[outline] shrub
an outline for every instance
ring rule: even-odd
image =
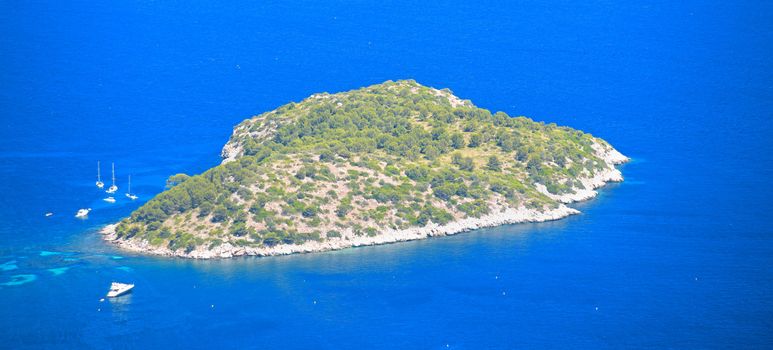
[[[501,171],[501,164],[497,156],[490,156],[488,160],[487,165],[488,170],[495,171]]]
[[[211,222],[215,223],[224,222],[228,219],[228,213],[226,208],[222,205],[217,205],[212,212],[212,215]]]

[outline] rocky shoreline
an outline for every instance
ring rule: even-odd
[[[156,255],[198,259],[227,258],[239,256],[271,256],[318,252],[337,250],[353,247],[385,244],[451,235],[477,229],[508,224],[551,221],[561,219],[581,212],[562,204],[587,200],[597,195],[596,189],[610,182],[618,182],[623,181],[622,173],[614,166],[628,161],[629,159],[610,146],[595,143],[594,148],[599,156],[607,163],[608,168],[590,177],[579,178],[585,188],[574,188],[572,193],[559,195],[550,193],[543,185],[538,185],[537,189],[548,196],[563,203],[556,208],[543,211],[521,207],[516,209],[512,208],[496,213],[483,216],[479,218],[467,218],[441,225],[430,222],[427,226],[410,228],[401,230],[387,229],[374,236],[355,236],[350,228],[340,238],[327,238],[324,242],[310,241],[299,244],[280,244],[268,247],[255,247],[235,246],[227,242],[210,249],[201,246],[189,252],[172,250],[165,246],[153,246],[147,241],[141,241],[118,239],[115,232],[116,224],[107,225],[100,231],[104,239],[111,242],[120,248],[130,251]]]
[[[375,236],[355,236],[351,234],[346,234],[340,238],[328,238],[325,242],[310,241],[300,244],[281,244],[269,247],[248,247],[234,246],[229,243],[224,243],[211,249],[200,247],[190,252],[174,251],[164,246],[159,247],[150,245],[148,241],[138,241],[118,239],[115,234],[116,224],[107,225],[100,231],[105,239],[126,250],[157,255],[199,259],[226,258],[249,255],[254,256],[270,256],[338,250],[353,247],[385,244],[422,239],[431,237],[446,236],[477,229],[517,223],[538,222],[557,220],[580,212],[562,204],[557,208],[542,212],[534,209],[528,209],[523,207],[516,209],[509,209],[499,213],[487,215],[480,218],[468,218],[441,225],[430,222],[426,227],[414,227],[402,230],[388,229]]]

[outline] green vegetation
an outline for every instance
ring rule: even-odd
[[[455,97],[447,90],[434,90],[409,80],[385,83],[338,94],[316,94],[299,103],[291,103],[239,123],[224,150],[225,162],[199,175],[174,174],[167,182],[167,190],[146,203],[118,225],[116,232],[120,239],[140,239],[175,250],[189,251],[198,247],[216,247],[226,243],[239,246],[269,246],[361,236],[374,236],[384,229],[399,229],[435,223],[444,224],[459,218],[478,217],[506,208],[523,206],[544,209],[557,206],[557,202],[536,190],[536,183],[545,185],[550,192],[561,195],[583,185],[575,180],[580,176],[589,176],[609,166],[594,151],[594,144],[607,145],[604,141],[570,128],[536,122],[523,117],[513,118],[500,111],[494,114]]]

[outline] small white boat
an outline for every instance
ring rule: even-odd
[[[104,183],[101,180],[100,167],[100,163],[98,160],[97,173],[97,177],[96,186],[101,189],[104,187]]]
[[[104,198],[103,200],[110,203],[115,203],[116,201],[114,197],[110,196],[111,197]]]
[[[110,298],[117,297],[124,294],[129,292],[134,288],[134,284],[128,284],[116,282],[112,282],[109,292],[107,293],[107,297]]]
[[[138,197],[135,195],[131,193],[131,177],[129,174],[128,181],[128,190],[126,194],[125,195],[132,200],[136,200]]]
[[[45,212],[45,217],[49,217],[53,216],[53,213],[51,212],[47,212],[46,214]]]
[[[115,178],[114,163],[112,163],[112,184],[105,192],[111,194],[116,192],[118,189],[118,188],[115,184]]]
[[[86,208],[88,209],[79,209],[75,216],[77,218],[86,218],[91,210],[91,208]]]

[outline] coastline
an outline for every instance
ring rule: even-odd
[[[272,256],[329,251],[355,247],[386,244],[452,235],[477,229],[517,223],[533,223],[558,220],[581,212],[565,205],[568,203],[584,201],[597,196],[597,189],[610,182],[623,182],[622,173],[614,166],[630,160],[610,146],[596,143],[593,148],[609,167],[598,172],[591,177],[578,178],[585,188],[574,188],[573,193],[558,195],[548,192],[544,185],[537,184],[537,190],[560,203],[557,208],[542,211],[523,207],[506,209],[497,213],[488,214],[478,218],[465,218],[442,225],[431,222],[423,227],[412,227],[400,230],[387,229],[374,236],[355,236],[350,228],[341,237],[329,238],[323,242],[309,241],[299,244],[279,244],[274,246],[254,247],[235,246],[227,242],[210,249],[200,246],[189,252],[172,250],[165,246],[153,246],[147,241],[117,239],[115,231],[117,224],[108,224],[100,230],[103,239],[124,250],[146,254],[196,259],[230,258],[240,256]]]
[[[423,227],[413,227],[402,230],[388,229],[374,236],[356,236],[348,234],[340,238],[328,238],[325,242],[309,241],[299,244],[281,244],[269,247],[248,247],[234,246],[229,243],[224,243],[211,249],[200,247],[190,252],[174,251],[164,246],[152,246],[146,241],[137,241],[117,239],[115,232],[116,223],[103,227],[100,231],[104,239],[125,250],[156,255],[180,257],[197,259],[228,258],[240,256],[271,256],[318,252],[337,250],[354,247],[386,244],[452,235],[472,230],[509,224],[533,222],[541,222],[557,220],[580,212],[561,203],[558,208],[542,212],[535,209],[528,209],[523,207],[516,209],[509,209],[499,213],[486,215],[479,218],[467,218],[440,225],[431,222]]]

